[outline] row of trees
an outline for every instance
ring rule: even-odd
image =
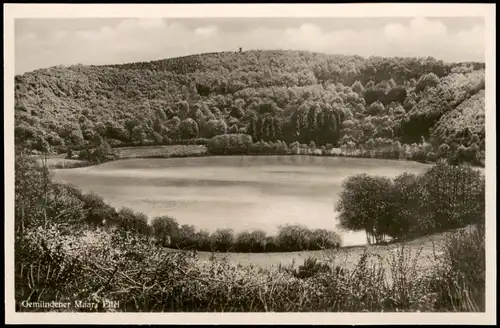
[[[267,235],[265,231],[259,230],[241,232],[236,235],[232,229],[217,229],[211,233],[205,230],[197,230],[193,225],[179,225],[176,220],[167,216],[153,218],[150,226],[141,214],[135,214],[128,209],[122,209],[118,214],[120,220],[116,225],[121,229],[140,233],[152,237],[160,245],[177,249],[216,252],[241,252],[245,253],[254,252],[285,252],[311,250],[332,249],[340,247],[342,238],[334,232],[323,229],[317,229],[311,230],[304,226],[296,225],[288,225],[279,227],[277,235]]]
[[[209,154],[216,155],[283,155],[292,154],[292,150],[285,142],[278,140],[275,142],[266,142],[262,140],[254,143],[251,136],[244,134],[228,134],[215,137],[208,141],[206,145]]]
[[[484,150],[481,150],[477,143],[473,143],[468,146],[460,145],[453,143],[451,148],[447,143],[442,143],[439,147],[435,147],[424,140],[420,143],[406,144],[401,144],[400,142],[385,138],[377,138],[375,139],[369,139],[365,144],[357,145],[352,142],[348,142],[340,146],[342,153],[347,155],[371,158],[400,159],[398,160],[413,160],[423,162],[435,162],[440,159],[446,160],[450,163],[455,164],[468,163],[472,165],[484,166],[485,154]]]
[[[205,230],[198,230],[192,225],[179,225],[175,219],[167,216],[156,217],[149,223],[147,218],[144,214],[135,212],[127,208],[123,208],[117,211],[105,204],[96,195],[86,195],[82,198],[86,201],[86,207],[90,209],[93,214],[87,217],[90,223],[100,225],[114,226],[121,230],[140,234],[153,239],[159,245],[176,249],[216,252],[283,252],[339,248],[341,244],[340,236],[334,232],[323,229],[311,230],[304,226],[294,225],[280,226],[276,235],[267,235],[263,230],[247,231],[236,234],[232,229],[218,229],[211,233]]]
[[[386,138],[369,139],[365,144],[358,145],[350,141],[337,148],[330,144],[318,146],[313,142],[302,144],[296,141],[289,144],[283,141],[268,142],[261,140],[253,143],[252,137],[246,134],[227,134],[218,136],[208,140],[202,140],[207,147],[208,153],[214,155],[302,155],[335,156],[341,155],[355,157],[406,160],[412,160],[422,162],[435,162],[442,158],[452,164],[461,164],[466,163],[479,166],[484,165],[484,152],[474,143],[467,147],[455,145],[453,149],[445,143],[436,149],[424,140],[420,143],[405,144]]]
[[[152,219],[151,226],[155,240],[161,245],[179,249],[190,250],[225,252],[283,252],[309,250],[331,249],[340,247],[341,241],[340,236],[334,232],[323,229],[319,229],[311,230],[304,226],[296,225],[288,225],[279,227],[277,235],[271,236],[267,235],[265,231],[259,230],[241,232],[236,234],[230,229],[218,229],[211,233],[207,231],[197,231],[194,226],[186,225],[179,226],[176,220],[165,216]]]
[[[478,171],[466,166],[450,165],[442,161],[419,175],[405,173],[392,180],[388,178],[363,174],[348,178],[343,184],[343,188],[336,208],[339,213],[339,217],[342,227],[351,230],[365,230],[370,243],[383,241],[388,237],[399,240],[460,228],[471,224],[484,222],[485,216],[485,183],[484,176]]]

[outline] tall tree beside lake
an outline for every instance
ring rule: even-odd
[[[389,178],[381,177],[373,177],[366,174],[363,174],[350,177],[344,181],[336,209],[339,213],[339,218],[341,226],[350,230],[358,231],[362,230],[366,231],[369,244],[378,241],[383,237],[383,224],[378,223],[378,221],[389,220],[390,216],[390,206],[388,194],[392,186],[392,182]]]

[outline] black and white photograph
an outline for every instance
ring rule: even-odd
[[[163,323],[221,321],[226,314],[236,323],[300,321],[353,324],[364,318],[364,323],[424,323],[427,314],[437,323],[496,323],[496,283],[495,22],[495,5],[451,4],[249,5],[228,4],[154,5],[10,5],[4,7],[4,77],[6,317],[25,322],[49,313],[67,323],[85,322],[87,316],[97,324],[120,319],[129,323],[148,315]]]

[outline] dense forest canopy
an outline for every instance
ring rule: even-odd
[[[248,51],[203,54],[156,61],[116,65],[55,67],[38,70],[15,77],[16,144],[35,150],[51,150],[59,152],[84,148],[103,138],[113,145],[138,145],[169,144],[196,138],[210,138],[224,134],[249,134],[253,141],[314,143],[319,146],[328,144],[338,147],[347,145],[367,149],[382,145],[428,145],[437,153],[439,148],[457,152],[460,146],[473,153],[474,158],[484,157],[484,63],[447,63],[431,58],[392,58],[333,55],[298,51]]]

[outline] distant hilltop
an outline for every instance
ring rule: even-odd
[[[234,51],[229,51],[211,52],[199,54],[193,54],[182,56],[144,62],[137,62],[116,64],[100,65],[84,65],[80,64],[67,66],[62,65],[49,68],[41,69],[35,71],[45,70],[53,68],[67,68],[87,66],[92,67],[116,67],[151,66],[151,68],[170,67],[179,62],[185,61],[186,65],[193,64],[195,61],[204,59],[208,60],[212,63],[216,58],[224,67],[230,64],[223,61],[234,59],[232,56],[238,53],[244,53],[247,57],[243,58],[243,62],[252,57],[257,57],[261,60],[267,58],[275,58],[277,62],[284,60],[288,57],[289,61],[295,61],[298,59],[301,64],[306,63],[307,68],[311,69],[326,62],[337,64],[342,69],[346,64],[360,66],[371,66],[376,63],[392,61],[396,61],[403,65],[407,69],[413,66],[424,66],[430,63],[435,63],[440,66],[451,68],[460,68],[472,66],[474,70],[485,68],[485,62],[468,62],[446,63],[429,56],[427,57],[384,57],[378,56],[364,57],[356,55],[328,54],[323,53],[299,50],[244,50],[243,47],[239,47]],[[207,70],[212,70],[208,63],[204,68]],[[265,65],[270,63],[261,63]],[[293,66],[289,68],[297,68]],[[375,78],[374,82],[378,82]]]

